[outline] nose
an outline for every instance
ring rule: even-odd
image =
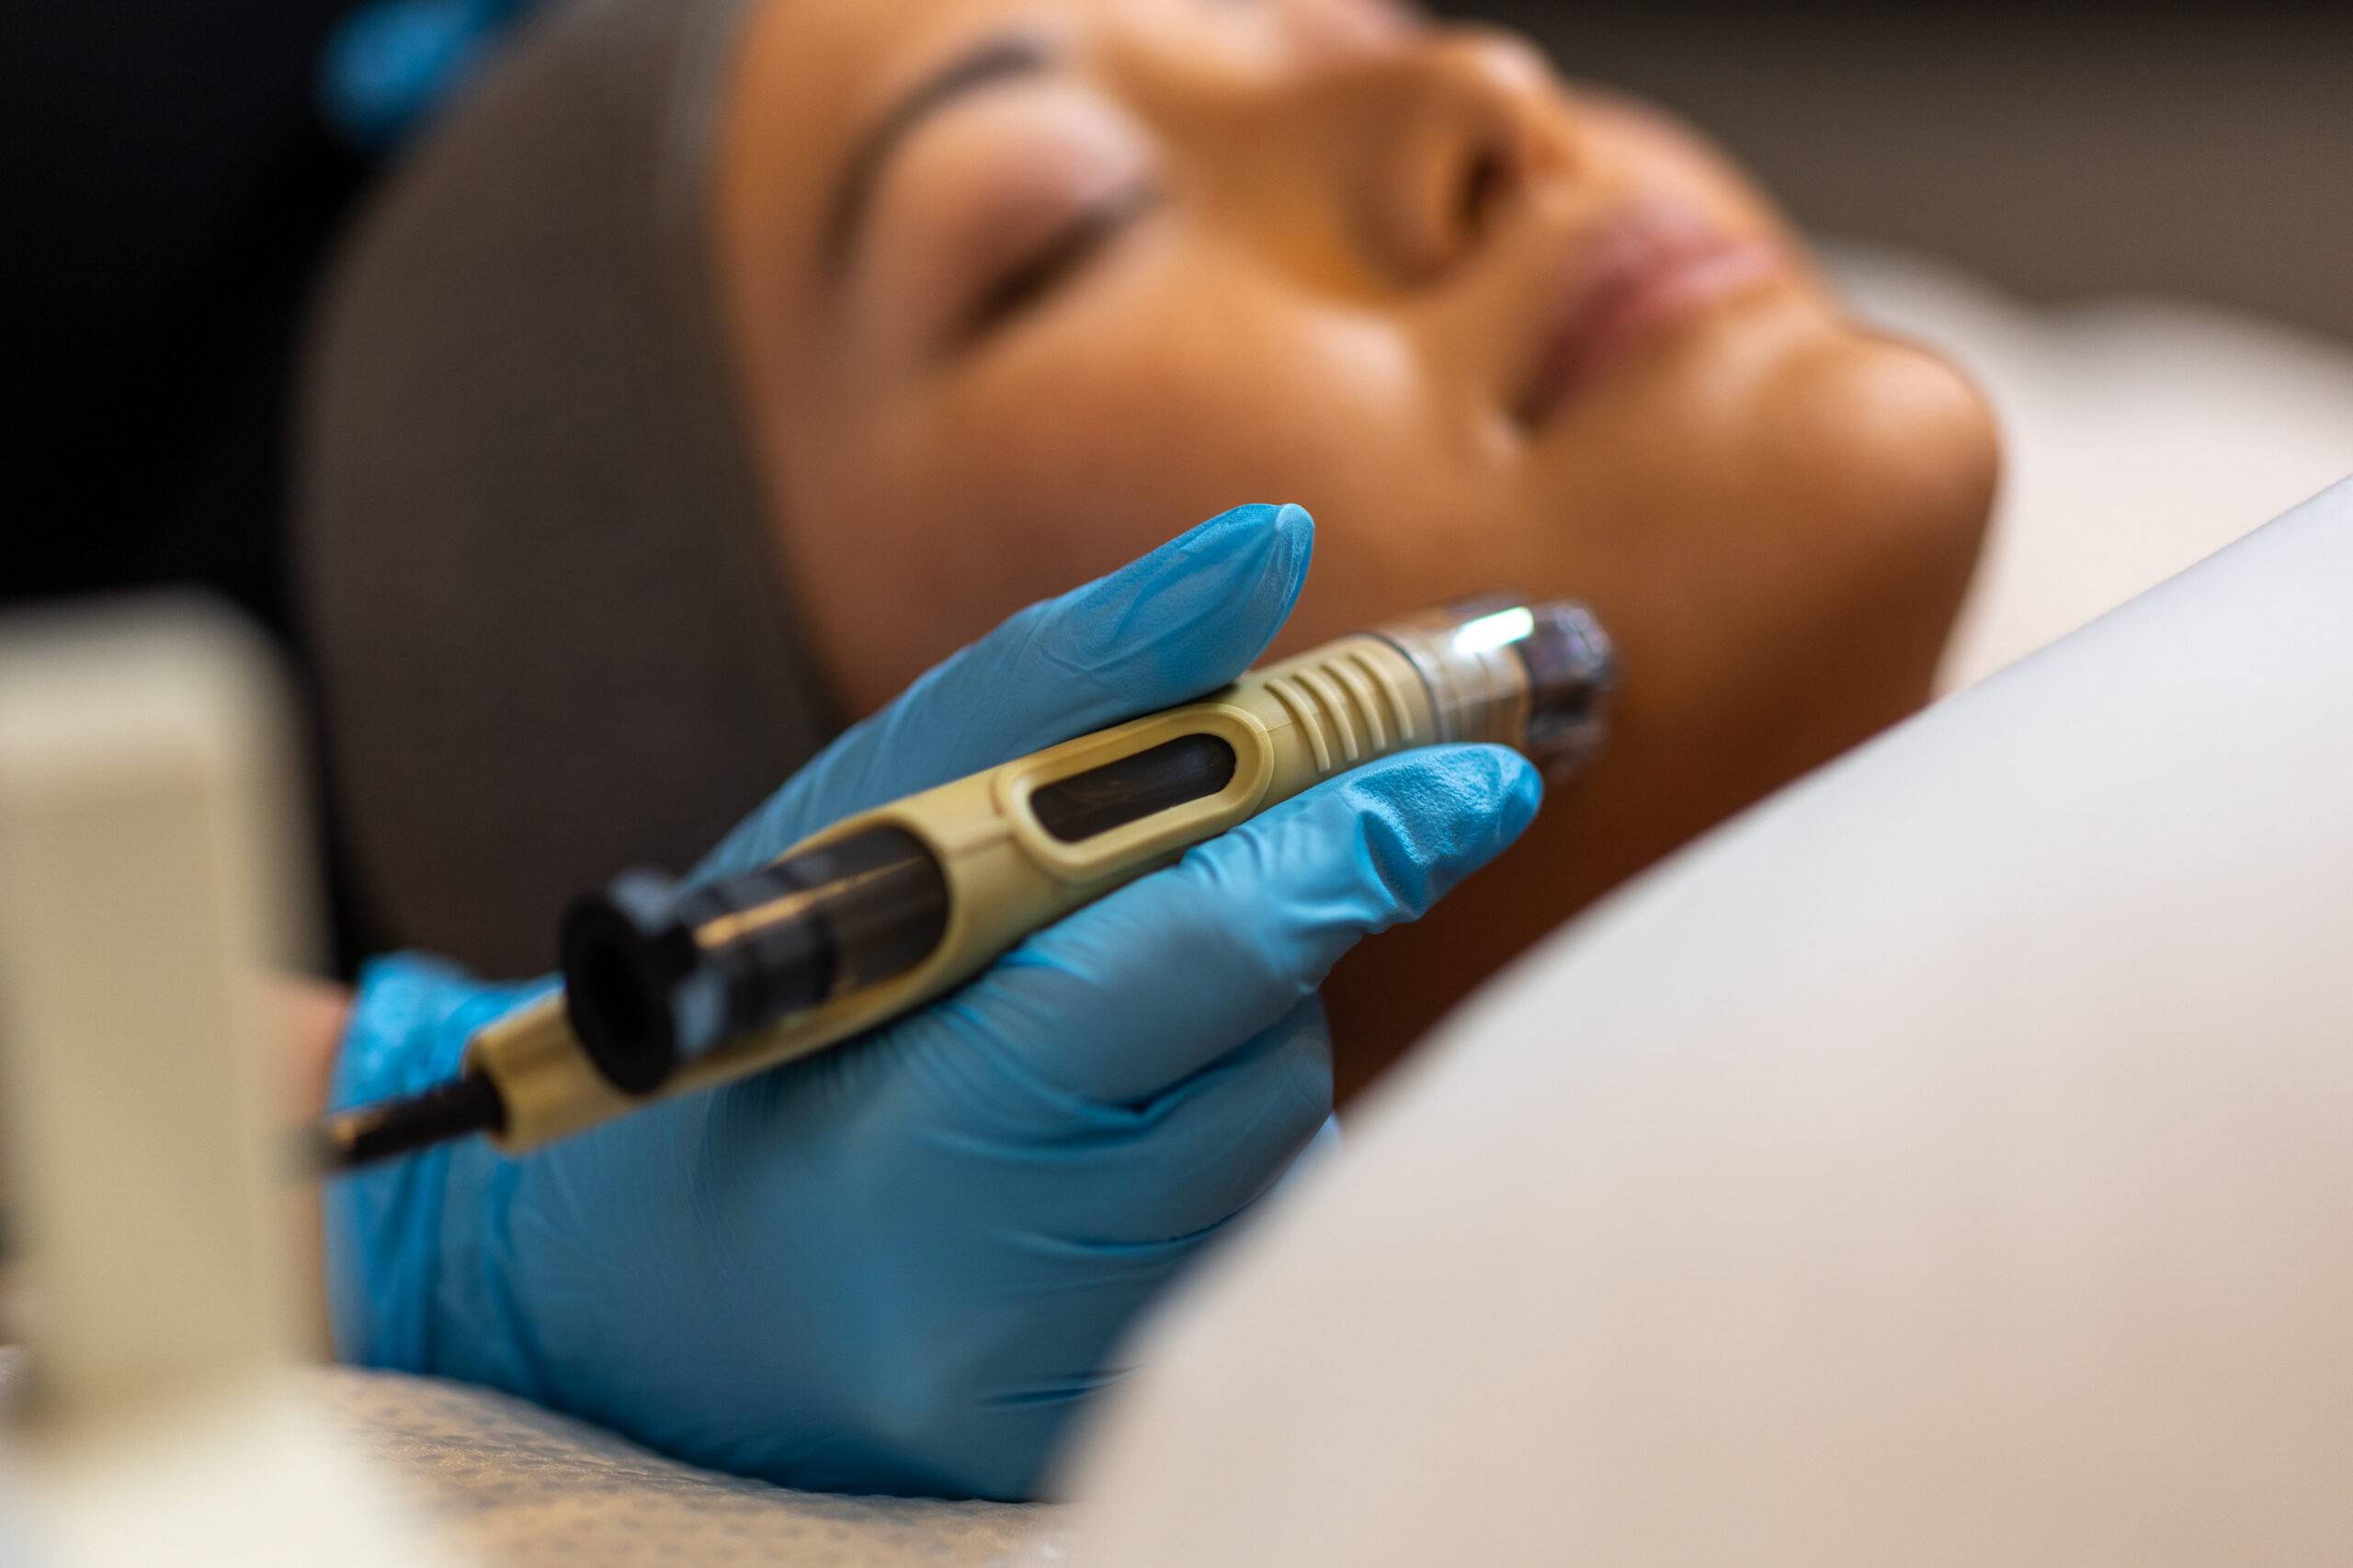
[[[1545,59],[1516,36],[1486,28],[1457,28],[1436,31],[1382,66],[1360,100],[1367,114],[1355,172],[1360,228],[1373,260],[1404,285],[1423,288],[1454,274],[1490,241],[1514,210],[1547,187],[1574,177],[1579,161],[1573,116]]]

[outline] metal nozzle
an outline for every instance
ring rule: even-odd
[[[1582,603],[1567,600],[1536,602],[1499,593],[1466,599],[1375,630],[1415,665],[1430,694],[1439,734],[1446,740],[1495,742],[1518,748],[1553,779],[1575,772],[1598,754],[1607,737],[1608,704],[1616,684],[1614,649],[1596,616]]]

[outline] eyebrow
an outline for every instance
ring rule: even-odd
[[[837,275],[849,259],[883,172],[892,153],[923,121],[960,97],[1012,78],[1044,71],[1053,63],[1053,55],[1043,43],[1034,38],[1006,37],[991,40],[959,56],[910,90],[877,120],[851,152],[829,212],[823,241],[823,258],[828,273]]]

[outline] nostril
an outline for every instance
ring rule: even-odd
[[[1458,196],[1457,211],[1458,230],[1465,238],[1477,239],[1486,231],[1495,210],[1506,190],[1510,173],[1507,159],[1492,146],[1478,149],[1463,171]]]

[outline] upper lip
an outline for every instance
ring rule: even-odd
[[[1535,425],[1565,402],[1600,369],[1640,339],[1718,293],[1716,287],[1779,268],[1781,250],[1768,239],[1723,228],[1682,201],[1646,199],[1615,207],[1572,239],[1552,312],[1543,319],[1533,358],[1514,408],[1524,424]]]

